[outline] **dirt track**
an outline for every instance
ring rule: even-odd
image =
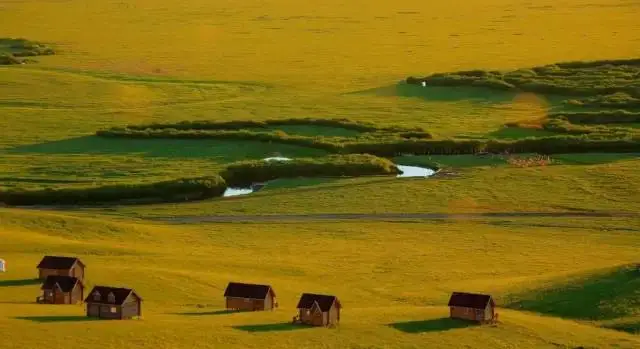
[[[308,221],[361,220],[366,221],[383,220],[452,219],[450,220],[463,219],[494,218],[516,218],[539,217],[561,218],[578,217],[636,217],[640,218],[640,214],[628,212],[579,212],[506,212],[484,213],[461,213],[457,214],[437,213],[339,213],[313,214],[285,214],[263,215],[225,215],[191,216],[162,217],[154,218],[154,220],[158,220],[177,223],[205,223],[209,222],[214,223],[237,222],[275,222],[298,221]]]

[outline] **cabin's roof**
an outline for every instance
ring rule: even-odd
[[[225,290],[224,297],[248,298],[251,299],[264,299],[268,296],[269,290],[271,290],[275,297],[275,293],[272,289],[270,285],[250,284],[244,283],[230,282]]]
[[[477,309],[486,309],[487,305],[492,299],[490,295],[469,293],[459,292],[453,292],[451,296],[449,301],[448,306],[452,306],[472,308]]]
[[[133,289],[125,288],[119,288],[103,286],[95,286],[88,295],[85,300],[85,302],[90,303],[100,303],[107,304],[122,305],[132,292],[139,300],[142,300],[135,292]],[[113,293],[115,297],[115,302],[109,302],[108,294]],[[100,296],[100,300],[95,300],[94,295],[97,291]]]
[[[71,292],[76,285],[80,281],[76,277],[64,276],[57,276],[49,275],[45,280],[41,288],[41,289],[45,290],[49,290],[54,288],[56,284],[58,285],[63,292]]]
[[[75,257],[50,256],[49,256],[45,256],[38,265],[37,268],[50,269],[68,269],[72,268],[75,263],[78,262],[83,266],[85,265],[77,258]]]
[[[329,311],[334,302],[340,307],[341,306],[336,296],[330,295],[321,295],[319,294],[303,293],[298,303],[297,308],[300,309],[308,309],[312,308],[313,304],[317,303],[323,312]]]

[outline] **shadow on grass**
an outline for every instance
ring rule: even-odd
[[[452,102],[464,100],[489,103],[504,103],[513,101],[518,92],[501,91],[484,88],[459,86],[453,87],[429,86],[425,87],[401,82],[397,84],[371,89],[353,92],[350,94],[371,94],[379,96],[391,96],[400,97],[419,98],[426,101],[447,102]]]
[[[0,280],[0,287],[9,287],[24,286],[40,284],[42,283],[42,281],[36,278],[32,279],[26,279],[4,280]]]
[[[388,325],[389,326],[406,333],[416,333],[435,332],[439,332],[476,326],[476,324],[471,322],[456,319],[446,318],[437,319],[414,321],[393,323]]]
[[[200,312],[192,312],[174,313],[174,315],[195,316],[206,316],[223,315],[237,313],[241,312],[239,311],[223,310],[216,310],[218,311]]]
[[[251,325],[233,326],[233,328],[244,331],[249,332],[270,332],[287,331],[291,331],[312,328],[311,326],[298,324],[293,324],[289,322],[284,323],[265,324],[255,325]]]
[[[98,321],[101,319],[89,317],[82,315],[84,316],[35,316],[19,317],[15,317],[15,319],[26,320],[42,323],[63,322],[75,322],[94,321]]]
[[[640,311],[640,266],[630,265],[582,278],[574,278],[548,288],[536,290],[518,295],[510,296],[511,300],[505,306],[514,309],[531,311],[566,318],[588,320],[611,320],[634,315]]]
[[[109,138],[94,136],[80,137],[29,145],[19,146],[10,150],[11,153],[73,154],[107,154],[120,155],[125,154],[149,157],[182,158],[206,158],[221,162],[230,162],[242,159],[259,159],[270,156],[274,153],[281,153],[288,157],[298,157],[321,156],[327,153],[321,150],[286,144],[257,142],[258,141],[240,141],[204,139],[141,139]]]
[[[619,324],[611,325],[607,325],[603,327],[633,334],[640,335],[640,320],[636,321],[638,322],[628,322]]]

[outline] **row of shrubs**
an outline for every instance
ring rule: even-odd
[[[158,123],[126,126],[125,129],[141,131],[144,130],[163,130],[167,129],[184,130],[236,130],[257,129],[262,128],[267,129],[271,129],[278,126],[293,125],[302,125],[332,127],[347,129],[363,132],[407,133],[414,133],[428,134],[425,130],[419,127],[386,126],[384,127],[371,123],[356,121],[344,118],[323,119],[321,118],[291,118],[289,119],[276,119],[260,121],[254,121],[248,120],[244,121],[184,121],[176,123]]]
[[[543,124],[543,129],[552,132],[570,134],[596,134],[611,138],[622,138],[631,137],[634,135],[640,135],[640,133],[633,128],[621,127],[614,127],[602,125],[587,125],[571,122],[564,117],[560,117],[549,119]]]
[[[633,109],[640,108],[640,98],[635,98],[626,93],[616,93],[610,95],[598,96],[582,99],[573,99],[565,101],[565,104],[576,106],[592,108],[610,108]]]
[[[99,136],[111,137],[142,138],[225,139],[248,140],[289,144],[320,149],[333,153],[344,154],[369,154],[386,157],[401,154],[440,154],[444,155],[461,154],[472,154],[480,152],[540,153],[544,154],[599,151],[606,152],[619,152],[638,151],[639,140],[635,139],[630,135],[618,135],[619,139],[612,139],[604,136],[592,137],[565,135],[561,136],[519,139],[515,140],[465,140],[447,139],[443,140],[425,139],[379,138],[349,140],[333,137],[309,137],[289,135],[282,133],[263,133],[247,131],[189,131],[167,130],[152,131],[148,130],[140,131],[127,130],[123,131],[108,130],[98,132]]]
[[[21,60],[17,58],[12,55],[8,54],[0,54],[0,65],[8,65],[21,64],[22,62]]]
[[[222,196],[228,186],[247,186],[255,182],[261,182],[281,178],[308,177],[350,177],[372,175],[391,175],[399,173],[397,167],[389,160],[369,155],[333,155],[324,158],[312,159],[297,159],[285,162],[277,161],[250,161],[231,164],[218,175],[208,177],[180,179],[153,183],[126,184],[97,187],[33,190],[12,190],[0,191],[0,203],[15,206],[46,205],[89,205],[112,204],[143,204],[165,202],[175,202],[199,200]]]
[[[551,114],[550,118],[563,118],[572,123],[587,124],[613,124],[636,123],[640,123],[640,112],[632,112],[624,110],[606,110],[608,111],[588,112],[571,112]]]
[[[433,74],[422,78],[410,77],[405,80],[409,84],[420,84],[438,86],[470,86],[485,87],[502,90],[517,90],[545,94],[552,94],[586,96],[620,93],[624,93],[635,97],[640,97],[640,70],[639,59],[626,60],[562,63],[507,72],[475,70]]]
[[[0,191],[0,202],[9,205],[79,205],[107,203],[137,203],[174,202],[192,200],[197,200],[221,196],[226,189],[226,184],[222,177],[216,175],[211,177],[195,178],[187,178],[151,183],[128,184],[112,185],[98,187],[33,190],[12,190]]]
[[[273,143],[281,143],[314,148],[336,153],[340,153],[346,143],[354,142],[354,139],[346,137],[330,137],[320,136],[312,137],[297,135],[291,135],[281,131],[263,132],[244,130],[233,131],[205,130],[150,129],[141,130],[123,129],[112,128],[112,129],[99,131],[95,134],[100,137],[135,138],[141,139],[150,138],[183,139],[214,139],[255,141]],[[356,139],[355,142],[363,142],[387,140],[401,141],[415,139],[431,139],[430,134],[418,132],[405,132],[396,134],[372,133],[368,133],[364,136]]]
[[[261,160],[240,162],[229,165],[221,174],[230,186],[245,186],[257,182],[262,182],[280,178],[311,177],[349,177],[373,175],[388,175],[401,173],[397,167],[387,159],[365,154],[353,154],[351,155],[333,155],[322,158],[295,159],[290,161],[265,161]]]
[[[30,57],[55,54],[55,51],[50,47],[44,44],[34,42],[24,39],[0,38],[0,65],[22,64],[26,61],[20,57]]]

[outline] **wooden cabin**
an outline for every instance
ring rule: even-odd
[[[298,316],[294,318],[294,322],[297,322],[314,326],[334,326],[338,324],[340,320],[341,303],[336,296],[305,293],[303,293],[299,301],[297,307],[299,311]]]
[[[448,305],[450,309],[450,317],[452,318],[468,320],[480,322],[492,322],[496,319],[497,315],[495,312],[495,303],[493,299],[490,295],[459,292],[454,292],[451,296]]]
[[[42,296],[38,297],[36,301],[39,303],[52,304],[76,304],[83,301],[84,297],[84,286],[80,280],[75,277],[66,276],[48,275],[40,289],[43,291]]]
[[[230,282],[225,291],[224,296],[226,300],[226,310],[249,311],[255,311],[272,310],[278,306],[275,293],[270,285],[249,284],[245,283]]]
[[[103,286],[95,286],[84,301],[87,305],[87,317],[95,317],[103,319],[130,319],[141,316],[141,307],[142,299],[134,290],[127,288],[119,288]]]
[[[44,280],[50,275],[59,276],[67,276],[74,277],[81,281],[84,281],[84,273],[85,265],[78,258],[72,257],[50,256],[45,256],[38,265],[37,268],[39,271],[39,279]]]

